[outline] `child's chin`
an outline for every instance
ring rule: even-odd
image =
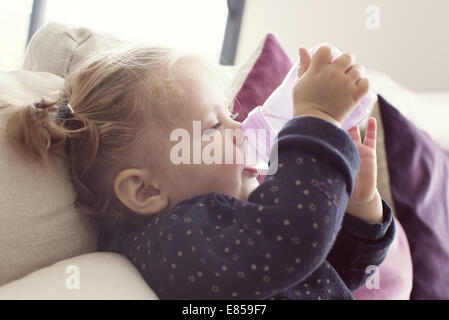
[[[248,199],[249,194],[255,190],[259,185],[259,183],[255,176],[250,178],[246,178],[243,185],[244,190],[247,197]]]

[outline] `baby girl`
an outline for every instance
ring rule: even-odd
[[[374,117],[369,119],[363,144],[357,126],[345,133],[339,126],[368,91],[369,85],[353,55],[344,54],[333,62],[330,48],[322,46],[312,58],[304,48],[300,49],[301,62],[293,92],[294,116],[277,135],[277,171],[259,184],[257,180],[258,171],[239,163],[173,163],[169,155],[177,142],[170,138],[174,129],[185,128],[200,150],[191,150],[190,154],[201,151],[207,146],[202,137],[211,134],[222,142],[224,156],[230,147],[236,156],[244,151],[238,135],[223,135],[224,129],[238,131],[240,126],[227,106],[225,93],[212,66],[196,55],[159,47],[134,46],[115,49],[88,58],[68,75],[61,97],[25,107],[14,114],[8,124],[8,131],[23,148],[38,161],[46,163],[49,153],[68,159],[71,177],[77,193],[75,204],[80,211],[97,217],[101,230],[99,250],[118,252],[130,260],[160,299],[354,299],[351,292],[363,286],[370,274],[365,270],[382,262],[394,237],[395,227],[390,207],[380,196],[376,186],[376,123]],[[193,121],[201,122],[201,136],[193,134]]]

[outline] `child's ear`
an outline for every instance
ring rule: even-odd
[[[118,199],[131,210],[139,214],[144,214],[144,215],[157,213],[168,207],[168,198],[164,191],[160,189],[160,185],[156,178],[149,173],[147,169],[125,169],[118,174],[114,180],[114,192]]]

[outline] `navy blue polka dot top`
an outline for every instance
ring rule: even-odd
[[[150,287],[160,299],[286,299],[290,300],[311,299],[354,299],[351,292],[365,285],[372,273],[373,267],[379,266],[384,259],[396,232],[390,206],[383,200],[383,223],[369,223],[345,213],[348,199],[353,190],[355,177],[360,167],[360,161],[356,147],[347,133],[333,124],[315,117],[297,117],[288,121],[278,135],[278,169],[276,173],[267,177],[250,195],[247,201],[239,200],[229,196],[212,192],[181,201],[175,207],[139,220],[131,229],[111,235],[112,241],[104,246],[104,250],[120,253],[129,259],[139,271]]]

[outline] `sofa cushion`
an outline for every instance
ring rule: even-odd
[[[96,227],[90,217],[79,214],[74,207],[75,193],[65,163],[59,158],[51,157],[52,167],[44,168],[39,166],[23,154],[6,134],[6,125],[10,112],[15,110],[46,95],[56,94],[63,84],[63,79],[53,74],[41,72],[22,71],[0,72],[0,170],[1,174],[0,187],[0,285],[21,277],[40,268],[46,267],[60,260],[96,250],[97,232]]]
[[[268,97],[280,84],[292,66],[292,64],[287,55],[273,34],[267,34],[265,38],[261,41],[253,53],[242,66],[238,72],[239,78],[235,80],[244,79],[242,83],[235,84],[240,86],[239,90],[236,95],[236,106],[235,112],[238,112],[237,121],[243,121],[251,110],[256,107],[263,104]]]
[[[50,266],[36,271],[20,279],[0,287],[0,300],[22,300],[26,299],[55,300],[158,300],[157,296],[146,284],[139,272],[128,259],[116,253],[95,252],[78,256],[60,261]]]
[[[100,50],[109,49],[128,42],[117,38],[111,35],[93,30],[88,28],[53,22],[47,24],[39,29],[32,37],[26,49],[22,68],[31,71],[41,71],[53,73],[63,78],[85,57]]]

